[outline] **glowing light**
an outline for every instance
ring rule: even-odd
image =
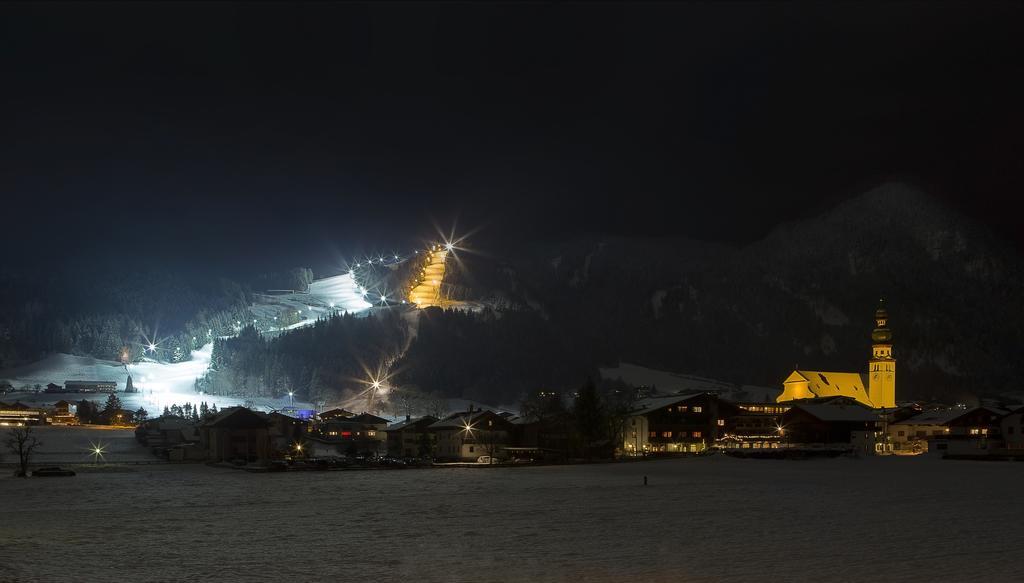
[[[87,455],[91,455],[93,458],[93,463],[96,464],[100,460],[105,460],[106,446],[101,442],[94,442],[90,441],[90,446]]]
[[[445,245],[446,251],[452,251],[454,248],[454,244],[450,242],[445,243]]]
[[[151,342],[147,347],[147,350],[150,352],[155,352],[157,347],[155,344]]]

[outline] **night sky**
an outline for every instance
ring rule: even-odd
[[[1019,245],[1013,202],[1024,184],[1024,4],[991,2],[881,5],[820,3],[731,2],[670,4],[397,4],[25,4],[0,6],[0,129],[4,261],[123,257],[252,270],[298,265],[323,266],[361,250],[400,248],[432,233],[432,225],[479,228],[483,239],[561,239],[581,235],[676,235],[739,243],[755,240],[782,221],[813,214],[889,178],[908,179],[989,224]]]

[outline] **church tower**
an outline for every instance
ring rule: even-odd
[[[896,362],[892,354],[892,334],[888,326],[888,313],[881,301],[875,313],[876,326],[872,333],[872,357],[869,363],[868,397],[876,408],[895,408],[895,370]]]

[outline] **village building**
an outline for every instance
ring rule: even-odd
[[[789,410],[783,414],[781,430],[783,447],[802,447],[813,446],[819,448],[852,451],[868,454],[882,453],[885,448],[880,418],[877,412],[855,399],[841,397],[826,400],[795,402]]]
[[[157,451],[162,451],[183,443],[199,442],[198,430],[194,424],[182,417],[174,415],[163,415],[161,416],[143,421],[136,427],[135,434],[136,440],[143,445]]]
[[[933,439],[929,452],[942,457],[974,457],[995,455],[1003,451],[1002,422],[1005,417],[1010,415],[1010,411],[994,407],[980,406],[963,411],[946,422],[948,430],[945,435]]]
[[[309,426],[308,421],[276,411],[268,414],[267,418],[270,422],[270,437],[272,446],[275,452],[302,453]]]
[[[559,461],[567,458],[570,447],[570,429],[566,418],[542,418],[537,415],[527,415],[509,419],[515,430],[513,438],[515,446],[506,448],[507,453],[514,459],[534,461]]]
[[[921,412],[916,415],[888,424],[887,429],[888,439],[892,446],[893,452],[899,454],[909,454],[924,453],[928,451],[932,441],[938,438],[946,436],[950,431],[949,422],[965,412],[961,409],[940,409]]]
[[[788,403],[736,403],[736,409],[734,415],[725,419],[724,428],[724,435],[718,440],[718,445],[724,449],[775,449],[779,447],[782,441],[782,415],[790,409],[792,405]]]
[[[434,435],[436,446],[435,457],[440,460],[449,461],[476,462],[482,456],[489,456],[493,458],[506,458],[504,449],[512,444],[511,440],[515,429],[507,418],[488,410],[475,410],[470,410],[453,414],[428,426],[428,431]]]
[[[200,446],[205,452],[209,461],[224,461],[250,463],[266,462],[271,454],[270,429],[271,423],[266,416],[244,407],[229,407],[201,423],[199,427],[200,439]]]
[[[60,385],[50,382],[52,383],[48,383],[44,391],[44,392],[49,393],[59,393],[64,392],[64,388]]]
[[[47,423],[47,415],[44,409],[29,406],[19,402],[16,402],[12,404],[0,403],[0,426],[13,426],[42,425]]]
[[[317,452],[326,452],[318,455],[334,454],[355,455],[382,455],[385,451],[387,436],[386,432],[388,421],[380,417],[367,413],[347,417],[340,415],[330,417],[326,420],[321,420],[317,427],[314,437],[321,444],[313,444]]]
[[[428,457],[434,449],[434,435],[426,429],[439,419],[430,415],[414,418],[407,415],[405,420],[392,425],[386,429],[387,441],[387,454],[394,457]]]
[[[715,393],[702,392],[693,394],[653,397],[638,400],[625,421],[622,450],[626,455],[642,455],[654,453],[698,453],[708,449],[727,433],[727,419],[734,418],[739,410],[735,404],[719,398]]]
[[[68,393],[112,393],[117,391],[117,383],[113,381],[103,381],[67,380],[65,382],[63,392]]]
[[[1018,406],[1004,415],[1000,422],[1000,427],[1005,449],[1011,453],[1018,454],[1024,453],[1024,406]]]
[[[892,333],[888,326],[889,315],[885,307],[879,307],[875,313],[876,326],[872,333],[872,353],[866,374],[849,372],[830,372],[799,369],[792,372],[785,380],[783,393],[777,398],[777,402],[784,402],[837,397],[844,397],[853,399],[868,407],[878,409],[895,407],[895,385],[896,361],[893,356]]]
[[[77,415],[77,406],[65,400],[61,400],[54,404],[52,412],[50,416],[50,423],[57,425],[77,425],[79,422]]]

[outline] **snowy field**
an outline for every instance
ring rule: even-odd
[[[213,344],[209,343],[191,353],[189,360],[177,363],[158,362],[148,359],[128,365],[137,393],[117,393],[124,407],[133,411],[143,406],[152,417],[160,415],[166,405],[191,403],[197,405],[204,401],[211,406],[216,404],[219,409],[245,404],[248,399],[195,393],[194,380],[203,375],[209,366]],[[7,380],[16,388],[38,384],[45,386],[51,382],[62,385],[68,380],[112,381],[118,383],[118,391],[124,391],[127,375],[123,366],[117,362],[64,354],[54,354],[41,361],[25,366],[0,372],[0,379]],[[77,401],[87,399],[103,404],[109,395],[101,393],[35,393],[17,391],[0,397],[3,402],[19,401],[31,405],[51,405],[60,400]],[[265,411],[278,410],[293,404],[285,397],[280,399],[262,398],[251,399],[257,409]],[[296,400],[293,405],[300,409],[310,409],[313,405]]]
[[[267,474],[261,475],[197,465],[141,466],[119,471],[83,471],[75,478],[23,479],[0,475],[0,579],[7,582],[66,581],[473,581],[1005,581],[1021,579],[1020,549],[1024,543],[1024,505],[1020,501],[1024,464],[895,458],[800,461],[762,461],[712,457],[650,462],[580,466]]]

